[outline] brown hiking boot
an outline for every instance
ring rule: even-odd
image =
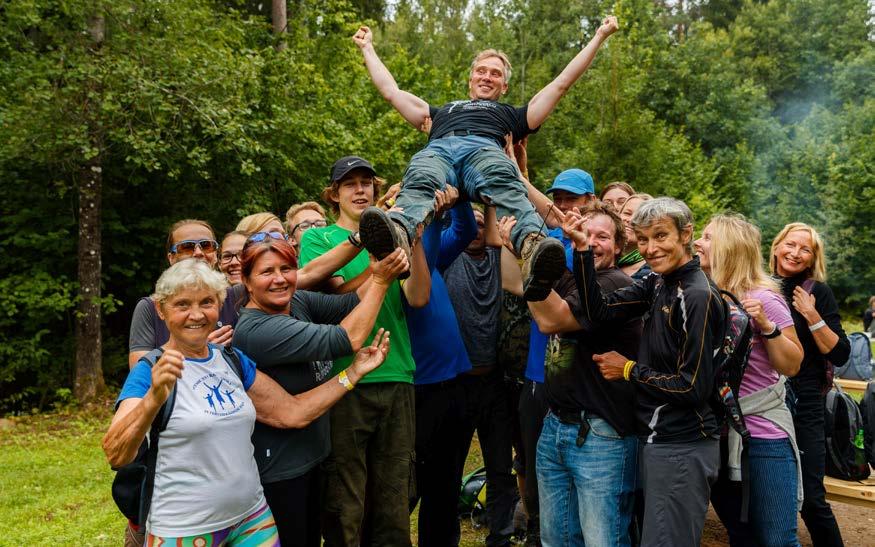
[[[554,238],[550,238],[538,233],[527,235],[522,244],[521,255],[524,261],[522,270],[523,282],[523,298],[527,301],[542,301],[546,299],[555,283],[561,276],[566,267],[565,249],[561,242]]]
[[[381,260],[390,254],[398,247],[402,248],[410,262],[411,260],[411,249],[406,230],[399,224],[393,221],[385,211],[376,207],[369,207],[362,213],[359,223],[359,233],[363,245],[377,260]],[[406,279],[410,275],[409,270],[399,274],[398,279]]]

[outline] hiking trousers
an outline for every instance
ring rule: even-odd
[[[684,443],[644,443],[641,450],[640,469],[643,479],[645,508],[641,547],[699,547],[709,503],[711,487],[717,479],[720,461],[719,439],[706,438],[699,441]]]
[[[362,383],[340,400],[330,411],[332,452],[323,464],[325,487],[322,524],[325,547],[389,546],[406,547],[411,545],[408,508],[414,451],[414,387],[410,383]]]
[[[465,460],[458,447],[463,433],[464,411],[461,391],[457,378],[446,381],[416,386],[416,460],[415,495],[410,501],[411,513],[419,501],[418,532],[418,547],[446,547],[458,545],[458,504]]]
[[[533,233],[543,233],[543,221],[530,202],[516,165],[506,155],[496,141],[484,137],[470,135],[447,137],[433,140],[422,150],[413,156],[403,176],[401,190],[396,200],[396,207],[404,211],[390,211],[390,216],[404,226],[411,241],[415,238],[417,224],[428,224],[433,216],[435,191],[444,188],[447,183],[457,187],[462,198],[495,205],[497,217],[514,216],[517,222],[511,233],[511,239],[517,252],[521,250],[522,243],[526,235]]]

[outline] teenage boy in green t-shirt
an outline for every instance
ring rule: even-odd
[[[410,546],[408,501],[407,497],[415,436],[413,373],[415,368],[402,302],[402,295],[412,307],[421,307],[427,303],[430,291],[430,276],[421,247],[416,245],[411,256],[410,277],[402,284],[397,281],[392,284],[379,311],[372,336],[379,327],[391,331],[392,347],[383,365],[360,382],[354,391],[333,408],[330,416],[332,453],[326,462],[326,487],[323,508],[323,531],[325,546],[372,545]],[[382,182],[369,162],[351,155],[337,161],[331,169],[331,184],[322,193],[323,199],[336,215],[338,221],[334,225],[306,230],[301,241],[300,261],[302,265],[346,241],[361,246],[357,236],[361,211],[374,204]],[[368,253],[363,251],[336,273],[329,286],[337,288],[353,283],[371,265]],[[351,358],[335,360],[334,367],[339,370],[347,365]],[[368,478],[380,481],[366,489]]]

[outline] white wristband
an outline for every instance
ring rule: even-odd
[[[814,332],[826,326],[826,324],[824,320],[820,320],[820,321],[814,324],[809,326],[809,331]]]

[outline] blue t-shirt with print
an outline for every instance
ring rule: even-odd
[[[526,378],[540,383],[544,383],[544,376],[545,372],[544,365],[549,336],[541,333],[535,321],[532,320],[530,329],[529,350],[525,374]],[[548,236],[555,238],[562,242],[566,253],[566,265],[569,270],[573,272],[573,256],[574,252],[571,240],[566,238],[560,228],[554,228],[548,232]]]

